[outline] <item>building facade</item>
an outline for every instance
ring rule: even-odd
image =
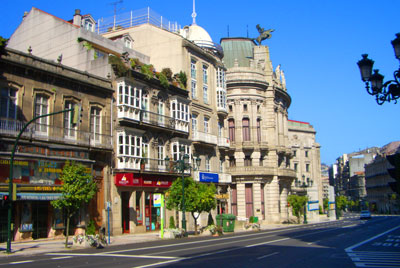
[[[89,204],[82,207],[72,220],[72,228],[77,231],[85,226],[90,220],[94,220],[98,226],[104,223],[104,193],[109,182],[112,147],[110,114],[113,91],[109,80],[88,74],[58,63],[12,49],[6,49],[4,54],[0,55],[0,68],[1,72],[0,83],[1,96],[0,109],[0,196],[8,195],[8,189],[11,153],[15,140],[27,122],[38,116],[70,109],[76,104],[80,104],[83,110],[80,125],[73,125],[71,121],[71,111],[40,118],[33,122],[23,131],[17,147],[14,159],[13,182],[17,192],[17,199],[13,204],[14,240],[45,238],[63,235],[65,224],[62,212],[53,208],[49,202],[61,196],[60,190],[61,182],[59,178],[66,161],[72,161],[80,163],[87,167],[87,172],[95,178],[99,190],[95,197]],[[7,209],[3,207],[0,210],[0,240],[5,241],[7,237]]]
[[[227,91],[228,119],[227,127],[231,144],[228,154],[229,164],[229,171],[232,176],[231,202],[232,212],[240,218],[248,218],[254,215],[264,222],[280,222],[287,220],[289,209],[287,205],[287,197],[291,190],[290,186],[296,177],[296,173],[290,166],[290,160],[292,153],[289,139],[287,111],[292,100],[286,91],[284,79],[279,70],[273,71],[269,55],[269,48],[265,46],[257,46],[250,38],[224,38],[220,41],[225,53],[224,61],[227,71]]]

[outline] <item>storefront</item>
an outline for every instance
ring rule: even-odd
[[[65,228],[63,213],[53,208],[51,201],[61,197],[61,182],[59,179],[66,161],[55,161],[31,159],[20,159],[14,161],[13,178],[14,176],[13,185],[17,190],[16,199],[13,203],[13,217],[14,231],[13,236],[14,240],[35,239],[62,236]],[[9,184],[9,159],[0,159],[0,196],[7,196]],[[8,219],[7,210],[3,207],[0,211],[0,229],[1,233],[0,237],[0,241],[6,241],[2,231],[7,229],[4,219]],[[87,208],[84,205],[75,218],[72,225],[78,227],[83,224],[81,219],[86,213]],[[91,173],[91,167],[87,167],[87,172]]]
[[[130,173],[117,173],[115,176],[115,183],[121,196],[121,210],[122,226],[123,233],[130,233],[161,230],[161,215],[162,214],[161,199],[165,192],[171,185],[175,177],[171,176],[165,176],[149,175]]]

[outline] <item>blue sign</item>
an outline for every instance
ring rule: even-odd
[[[210,182],[217,183],[219,182],[219,178],[217,173],[208,173],[200,172],[199,175],[199,181],[202,182]]]

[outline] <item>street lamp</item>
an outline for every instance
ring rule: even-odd
[[[376,97],[376,102],[381,106],[385,101],[389,102],[393,100],[397,103],[397,101],[400,97],[400,68],[394,72],[394,80],[390,80],[384,83],[383,80],[384,76],[379,73],[378,69],[373,70],[373,67],[374,61],[368,58],[368,54],[362,54],[362,59],[359,61],[357,63],[359,67],[362,81],[366,83],[366,89],[369,94]],[[400,33],[397,33],[395,39],[391,41],[395,54],[396,59],[400,60]],[[372,74],[372,69],[374,72]]]
[[[174,162],[174,167],[177,171],[181,172],[182,184],[182,227],[186,233],[187,228],[186,227],[185,205],[185,187],[184,183],[185,173],[184,175],[185,170],[189,169],[193,168],[192,167],[189,162],[189,155],[185,153],[185,147],[181,145],[180,150],[180,159]],[[168,171],[170,167],[170,158],[167,156],[165,159],[165,164]],[[201,159],[197,156],[195,160],[197,168],[199,167],[201,163]]]
[[[312,187],[313,183],[313,180],[309,178],[308,177],[306,181],[304,175],[302,175],[302,182],[296,179],[295,184],[296,187],[303,188],[304,190],[309,187]],[[307,224],[307,207],[305,204],[304,209],[304,224]]]

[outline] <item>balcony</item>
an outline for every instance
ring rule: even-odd
[[[217,145],[217,136],[212,134],[198,131],[193,131],[192,134],[192,141],[195,142],[205,143],[208,144]]]
[[[285,177],[296,178],[296,171],[292,169],[286,168],[278,168],[278,176]]]
[[[107,135],[88,132],[81,131],[74,128],[66,128],[36,123],[31,123],[24,131],[21,136],[23,138],[39,141],[51,142],[83,146],[102,149],[112,149],[112,139],[111,135]],[[14,137],[16,137],[22,129],[26,123],[18,120],[0,119],[0,135]]]
[[[222,137],[218,137],[218,141],[217,145],[220,147],[224,148],[228,148],[229,150],[230,146],[230,139],[228,138]]]
[[[226,107],[218,106],[217,107],[217,113],[224,116],[228,115],[228,111],[227,111]]]
[[[244,176],[249,175],[253,176],[257,175],[261,176],[276,175],[276,168],[263,166],[239,166],[235,167],[229,167],[227,171],[233,176]]]
[[[189,131],[189,123],[185,121],[176,119],[171,117],[156,113],[144,110],[137,109],[126,105],[118,105],[118,119],[127,121],[135,123],[141,123],[166,129],[188,133]]]
[[[118,160],[117,165],[117,169],[131,170],[135,170],[140,172],[149,173],[168,173],[177,175],[182,173],[175,170],[173,161],[170,161],[170,166],[168,169],[165,164],[165,160],[160,159],[146,158],[127,155],[118,155],[117,158]],[[191,173],[189,169],[183,173],[187,175]]]

